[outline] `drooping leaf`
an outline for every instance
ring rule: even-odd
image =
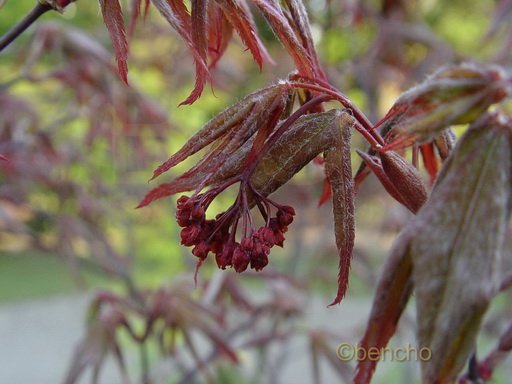
[[[277,0],[251,0],[256,5],[257,5],[266,18],[270,26],[293,60],[300,75],[312,79],[316,79],[315,66],[308,54],[302,43],[298,38],[288,19],[283,12],[281,6]]]
[[[210,59],[209,66],[210,69],[215,68],[218,62],[227,48],[233,33],[233,27],[226,17],[220,5],[215,1],[210,1],[208,5],[208,54]]]
[[[258,37],[255,26],[250,13],[244,6],[243,3],[239,3],[235,0],[216,0],[221,6],[225,16],[236,31],[245,45],[250,50],[261,71],[263,61],[272,62],[272,60],[263,44]]]
[[[207,0],[191,0],[191,36],[194,52],[196,71],[196,79],[194,88],[187,99],[180,103],[180,105],[191,104],[199,98],[209,76],[209,72],[207,62],[207,50],[208,46],[207,39]]]
[[[335,235],[339,261],[338,286],[336,297],[330,305],[338,304],[343,298],[348,287],[348,283],[352,253],[354,245],[355,233],[354,202],[354,187],[352,175],[350,145],[351,131],[353,124],[353,119],[349,114],[341,113],[338,120],[338,129],[333,129],[334,140],[332,147],[325,151],[325,166],[327,177],[331,186],[332,193],[334,224]]]
[[[333,146],[335,139],[334,130],[339,129],[340,121],[340,113],[335,111],[306,115],[301,117],[284,132],[259,162],[251,178],[251,184],[258,192],[265,196],[273,192],[288,181],[295,174],[318,155]],[[209,153],[205,157],[208,161],[202,161],[203,169],[198,169],[196,164],[194,172],[188,172],[169,183],[164,183],[150,191],[139,204],[138,208],[149,205],[152,201],[184,191],[196,190],[198,186],[204,187],[210,185],[215,185],[242,173],[253,146],[254,136],[230,150],[229,155],[225,153],[222,162],[211,158]],[[347,124],[348,118],[341,119]]]
[[[149,10],[150,0],[133,0],[132,1],[130,17],[128,32],[128,36],[131,38],[133,36],[137,22],[141,14],[141,10],[142,2],[144,1],[144,8],[142,11],[143,17],[146,18]]]
[[[416,290],[419,348],[429,348],[433,359],[422,362],[423,383],[453,382],[474,349],[474,343],[482,317],[493,295],[499,290],[500,282],[498,276],[500,255],[508,218],[510,186],[510,135],[511,119],[499,113],[484,116],[476,122],[458,143],[439,175],[431,195],[422,209],[396,240],[378,286],[369,323],[360,346],[366,350],[372,347],[383,348],[395,331],[397,323],[412,289],[411,282]],[[375,359],[359,361],[355,383],[360,384],[369,382],[376,365]]]
[[[204,39],[199,35],[199,31],[193,32],[192,24],[202,32],[206,39],[206,28],[205,2],[196,2],[194,8],[192,17],[182,0],[150,0],[171,26],[175,30],[190,49],[194,58],[196,69],[196,83],[193,90],[187,99],[179,104],[192,104],[200,95],[208,77],[209,73],[205,52]]]
[[[115,54],[120,76],[125,83],[128,82],[127,77],[128,69],[127,65],[128,47],[125,30],[122,10],[118,0],[100,0],[101,9],[104,21],[110,35]]]
[[[315,75],[322,80],[326,80],[326,76],[323,71],[316,52],[307,11],[303,2],[299,0],[286,0],[285,3],[290,13],[294,28],[298,37],[306,51],[309,59],[314,66]]]

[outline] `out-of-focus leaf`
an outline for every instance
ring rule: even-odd
[[[486,41],[493,36],[494,36],[501,26],[508,21],[509,21],[512,14],[512,0],[498,0],[496,6],[491,24],[483,40]]]
[[[125,83],[127,83],[127,77],[128,69],[127,65],[128,47],[126,36],[122,11],[120,4],[118,0],[100,0],[101,10],[105,24],[110,34],[118,66],[118,69],[120,76]]]
[[[471,360],[468,369],[472,374],[479,378],[484,382],[493,382],[493,374],[496,368],[505,361],[512,351],[512,323],[500,336],[497,344],[495,347],[482,361],[478,362],[475,357],[473,361],[473,366],[471,366]],[[474,383],[468,372],[460,377],[457,384],[470,384]],[[472,368],[473,372],[471,372]]]
[[[499,289],[500,281],[500,262],[505,231],[507,226],[510,189],[510,136],[512,124],[510,118],[500,113],[495,113],[484,116],[473,124],[457,145],[438,178],[430,199],[411,225],[409,231],[416,233],[410,245],[413,268],[413,276],[417,302],[419,348],[429,348],[432,354],[432,360],[422,362],[422,375],[424,382],[451,382],[455,379],[472,352],[481,321],[490,301]]]
[[[451,153],[455,145],[456,139],[455,135],[451,129],[445,129],[441,134],[434,139],[434,144],[441,159],[443,161],[447,159]]]
[[[416,141],[421,144],[430,141],[440,134],[442,130],[454,124],[463,124],[472,122],[485,112],[489,106],[507,97],[510,91],[509,77],[501,68],[494,66],[480,66],[465,63],[460,65],[445,67],[432,75],[419,85],[401,95],[387,114],[377,125],[382,131],[387,132],[392,141],[387,144],[386,149],[396,149],[404,147]]]
[[[405,232],[396,240],[382,273],[376,290],[368,323],[363,337],[359,346],[363,351],[369,351],[371,347],[379,351],[386,346],[396,329],[399,319],[405,308],[413,289],[412,278],[412,260],[408,251],[409,233]],[[353,384],[365,384],[370,383],[378,360],[373,358],[358,361]]]
[[[339,261],[338,286],[336,297],[330,305],[338,304],[343,299],[348,287],[349,275],[355,236],[354,197],[354,187],[352,175],[350,143],[353,118],[348,114],[342,113],[338,121],[338,129],[333,129],[334,141],[333,146],[325,152],[325,166],[326,174],[331,186],[332,193],[334,224],[335,235]]]
[[[126,365],[118,342],[116,333],[117,329],[120,325],[127,325],[126,320],[123,314],[113,309],[112,312],[99,317],[91,323],[86,336],[77,347],[71,364],[64,382],[66,384],[76,384],[84,372],[90,366],[92,369],[92,382],[97,384],[102,366],[108,353],[112,353],[118,365],[123,378],[123,383],[129,383],[126,369]]]
[[[320,330],[310,331],[309,337],[310,341],[310,346],[313,370],[314,383],[317,384],[323,383],[320,377],[320,365],[322,357],[336,373],[341,380],[346,383],[350,382],[352,377],[352,369],[348,363],[340,360],[337,356],[329,342],[338,337],[340,337],[328,334],[324,331]]]

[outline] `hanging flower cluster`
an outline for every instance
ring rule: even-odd
[[[213,200],[221,192],[215,188],[205,193],[191,196],[182,195],[178,200],[176,218],[179,225],[183,228],[181,232],[181,244],[185,246],[193,246],[192,253],[199,258],[198,268],[211,252],[214,253],[218,267],[224,269],[231,266],[238,272],[243,272],[249,267],[257,271],[262,270],[268,263],[268,258],[271,248],[275,245],[282,247],[285,239],[284,234],[293,220],[295,212],[291,206],[282,206],[259,194],[251,188],[253,204],[257,206],[264,221],[264,225],[255,230],[254,221],[249,211],[250,203],[245,188],[241,188],[239,195],[234,204],[226,211],[218,214],[215,219],[206,219],[206,211]],[[237,241],[237,230],[240,222],[241,225],[240,241]],[[276,215],[271,217],[272,205],[276,211]]]

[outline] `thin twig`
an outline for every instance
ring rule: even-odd
[[[38,2],[30,12],[22,19],[10,30],[1,37],[0,38],[0,52],[9,45],[18,37],[29,27],[41,16],[45,13],[54,9],[50,4],[43,4]]]

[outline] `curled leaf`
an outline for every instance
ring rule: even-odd
[[[444,129],[441,134],[434,139],[434,144],[437,151],[442,161],[446,160],[451,153],[455,145],[456,139],[455,135],[451,129]]]
[[[426,201],[428,194],[425,184],[417,169],[405,161],[404,158],[393,151],[381,152],[380,156],[384,172],[391,182],[395,185],[403,200],[405,205],[414,213],[416,213]]]
[[[399,202],[408,208],[411,212],[416,213],[426,200],[428,195],[427,189],[418,171],[410,164],[405,161],[403,157],[392,151],[382,152],[378,156],[373,156],[358,150],[357,153],[361,156],[368,167],[372,170],[389,194]]]
[[[465,124],[473,121],[483,114],[491,105],[500,101],[510,94],[509,77],[504,70],[496,66],[479,66],[467,63],[461,65],[445,67],[434,74],[419,85],[401,95],[387,114],[378,125],[385,132],[389,131],[388,137],[393,139],[386,147],[386,149],[397,149],[409,145],[413,142],[424,143],[433,139],[437,136],[446,128],[454,124]]]

